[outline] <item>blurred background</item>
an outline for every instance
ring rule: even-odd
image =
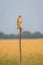
[[[17,19],[19,15],[21,15],[23,20],[22,22],[24,23],[22,23],[23,31],[25,31],[33,33],[37,32],[43,34],[43,0],[0,0],[0,32],[2,32],[6,34],[18,34],[19,31],[17,31]]]

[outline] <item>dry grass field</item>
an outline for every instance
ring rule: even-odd
[[[43,39],[25,39],[23,40],[22,38],[22,45],[21,43],[22,53],[22,65],[43,65]],[[20,64],[19,51],[19,40],[13,40],[15,39],[11,40],[0,40],[0,65],[20,65],[19,62]]]
[[[23,40],[22,38],[22,46],[21,44],[22,52],[22,56],[26,56],[30,54],[39,54],[43,55],[43,39],[25,39]],[[18,39],[16,40],[12,39],[14,40],[0,40],[0,56],[4,56],[5,55],[10,56],[14,55],[12,56],[19,56],[19,40]]]

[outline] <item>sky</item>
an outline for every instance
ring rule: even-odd
[[[21,15],[23,20],[22,21],[22,25],[23,31],[28,31],[34,33],[35,32],[39,32],[43,33],[43,0],[0,0],[0,32],[3,32],[9,34],[11,33],[16,34],[20,31],[17,30],[17,19],[19,15]]]

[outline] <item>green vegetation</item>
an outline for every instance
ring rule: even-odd
[[[25,31],[22,33],[22,38],[24,39],[28,39],[31,38],[29,39],[34,38],[43,38],[43,34],[39,32],[32,33]],[[1,32],[0,33],[0,39],[18,39],[19,38],[19,34],[17,35],[11,34],[7,35],[9,34],[5,34]]]
[[[10,58],[6,56],[2,57],[0,57],[0,65],[19,65],[19,62],[17,58],[11,57]]]
[[[41,55],[30,55],[26,57],[22,57],[22,65],[43,65],[43,56]],[[12,57],[2,56],[4,57],[0,57],[0,65],[19,65],[20,61],[18,57],[16,57],[10,56]]]

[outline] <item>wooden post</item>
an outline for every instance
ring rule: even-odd
[[[22,28],[20,26],[20,32],[19,43],[20,55],[20,65],[22,65],[22,56],[21,45],[21,38]]]

